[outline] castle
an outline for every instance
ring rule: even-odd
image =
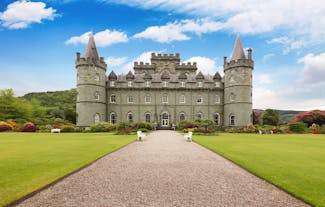
[[[144,121],[153,123],[161,128],[168,127],[178,124],[181,120],[209,119],[213,120],[217,126],[234,127],[246,126],[252,122],[252,72],[255,64],[252,58],[252,50],[248,49],[246,58],[239,36],[237,37],[230,62],[224,56],[224,78],[217,71],[214,76],[198,72],[197,63],[181,63],[179,54],[158,54],[152,53],[150,63],[134,62],[134,73],[116,75],[112,70],[107,77],[106,72],[107,66],[103,57],[99,57],[94,38],[91,34],[84,57],[77,53],[76,61],[77,79],[77,90],[78,94],[76,106],[77,118],[77,126],[89,126],[99,122],[107,121],[113,123],[125,120],[136,122]]]

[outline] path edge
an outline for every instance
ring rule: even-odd
[[[128,146],[136,142],[136,139],[127,144],[117,148],[114,150],[97,158],[89,163],[76,169],[77,170],[72,171],[69,173],[49,183],[44,186],[37,189],[31,192],[20,198],[13,201],[8,204],[7,204],[2,207],[11,207],[15,206],[32,197],[38,193],[51,187],[68,177],[79,172],[80,171],[92,165],[96,162],[111,154]]]

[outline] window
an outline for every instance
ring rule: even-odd
[[[220,124],[220,117],[218,113],[217,112],[214,116],[214,120],[217,126],[221,125]]]
[[[98,113],[97,112],[94,116],[94,122],[95,124],[100,122],[100,114]]]
[[[181,87],[185,87],[185,82],[182,81],[181,83]]]
[[[163,81],[163,87],[167,87],[168,86],[168,82],[167,81]]]
[[[110,86],[113,87],[115,86],[115,81],[110,81]]]
[[[220,87],[221,86],[220,82],[215,82],[215,87]]]
[[[131,122],[133,122],[133,116],[132,112],[129,112],[127,115],[127,120]]]
[[[127,102],[130,103],[134,103],[134,101],[133,96],[128,96],[127,98]]]
[[[219,104],[220,102],[220,97],[221,96],[217,95],[215,97],[215,104]]]
[[[116,124],[117,120],[116,114],[113,112],[110,114],[110,121],[112,124]]]
[[[197,99],[197,104],[202,104],[203,102],[203,98],[200,94]]]
[[[146,81],[145,83],[145,87],[150,87],[150,81]]]
[[[197,84],[198,87],[203,87],[203,82],[198,82],[198,86]]]
[[[145,98],[145,103],[151,103],[151,96],[150,95],[146,95]]]
[[[99,92],[97,90],[94,95],[94,99],[97,101],[99,101]]]
[[[185,95],[181,95],[179,98],[179,103],[185,103],[186,102],[185,97]]]
[[[145,116],[145,120],[146,122],[150,122],[151,120],[150,121],[151,117],[150,113],[146,113]]]
[[[181,112],[179,115],[179,119],[180,121],[184,121],[185,119],[185,113]]]
[[[132,81],[128,81],[128,87],[132,87]]]
[[[196,114],[197,119],[202,119],[203,117],[203,115],[200,111],[198,114],[197,112],[197,116]]]
[[[230,121],[229,119],[230,123],[229,122],[230,126],[234,126],[235,124],[235,116],[234,115],[230,115]]]
[[[233,93],[231,93],[229,97],[230,102],[234,102],[236,98],[236,95]]]
[[[167,95],[163,95],[162,99],[162,103],[168,103],[168,96]]]
[[[116,96],[115,95],[111,95],[110,98],[110,103],[116,103]]]
[[[97,72],[94,78],[95,81],[99,81],[100,79],[99,74]]]

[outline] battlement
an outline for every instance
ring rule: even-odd
[[[242,66],[247,67],[254,68],[254,61],[250,59],[244,59],[232,60],[228,62],[227,62],[225,58],[224,65],[224,70],[225,70],[235,67],[244,67]]]
[[[155,61],[166,60],[175,60],[179,62],[180,60],[180,55],[179,53],[173,54],[161,54],[151,53],[151,60],[157,60]]]
[[[105,70],[106,71],[107,64],[105,62],[103,57],[100,57],[100,59],[95,59],[80,57],[80,53],[77,53],[76,62],[75,60],[76,67],[83,65],[95,65]]]
[[[134,68],[136,69],[140,68],[138,69],[153,69],[155,68],[155,64],[146,63],[142,62],[136,62],[138,61],[134,62]]]
[[[196,62],[190,63],[192,62],[188,62],[186,63],[182,63],[178,65],[176,65],[176,70],[188,69],[195,70],[197,69],[197,64]]]

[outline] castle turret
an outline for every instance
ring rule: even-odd
[[[88,43],[84,57],[80,57],[80,53],[77,53],[76,63],[75,61],[77,72],[77,90],[78,94],[76,107],[77,117],[77,126],[83,126],[83,127],[92,125],[98,122],[107,121],[106,110],[106,64],[103,57],[99,57],[95,43],[94,36],[90,34]]]
[[[237,36],[231,59],[228,63],[226,57],[224,60],[224,126],[239,127],[246,126],[252,122],[252,73],[254,66],[254,62],[252,59],[252,50],[248,48],[248,59],[246,59],[242,44],[239,36]]]

